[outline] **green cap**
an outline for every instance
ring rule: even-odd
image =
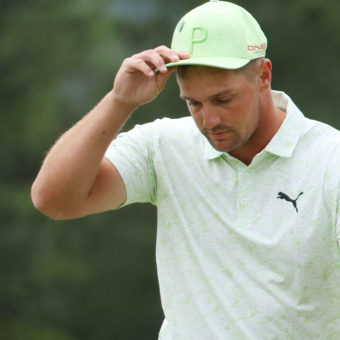
[[[230,2],[215,0],[211,0],[187,13],[179,22],[176,27],[173,36],[171,47],[173,50],[189,52],[191,58],[167,64],[167,67],[186,65],[199,65],[229,69],[236,69],[244,66],[253,59],[265,56],[267,45],[267,40],[260,26],[251,14],[241,7]]]

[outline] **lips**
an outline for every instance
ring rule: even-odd
[[[232,131],[230,130],[222,130],[224,131],[220,131],[212,132],[214,131],[209,132],[209,135],[215,139],[222,139],[228,134]]]

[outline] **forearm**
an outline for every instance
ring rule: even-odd
[[[32,199],[35,206],[41,211],[50,215],[56,216],[59,210],[61,212],[71,209],[76,209],[84,203],[88,197],[96,178],[105,152],[110,143],[135,108],[131,106],[124,105],[115,99],[112,92],[109,92],[99,103],[95,108],[76,124],[59,138],[46,157],[35,181],[32,187]]]

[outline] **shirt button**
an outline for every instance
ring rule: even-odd
[[[245,205],[249,202],[248,201],[247,199],[242,199],[241,203],[243,204],[241,205]]]

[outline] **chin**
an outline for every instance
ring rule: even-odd
[[[228,152],[234,150],[234,149],[235,148],[230,145],[225,145],[225,143],[221,142],[215,142],[217,141],[213,142],[209,141],[213,148],[217,150],[217,151],[224,152]]]
[[[224,140],[218,141],[213,141],[209,139],[208,139],[213,148],[221,152],[231,152],[236,150],[244,145],[246,143],[241,142],[237,143],[232,143]]]

